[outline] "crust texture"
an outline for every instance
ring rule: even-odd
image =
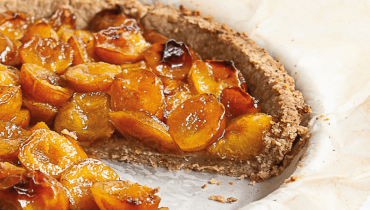
[[[98,12],[103,9],[112,7],[116,4],[123,5],[126,13],[139,19],[146,29],[156,30],[164,35],[186,43],[204,59],[233,60],[237,68],[242,71],[248,85],[248,92],[259,101],[263,112],[273,116],[272,129],[264,135],[265,151],[254,160],[248,161],[239,161],[223,160],[206,156],[202,153],[188,154],[181,157],[173,155],[164,155],[152,150],[136,140],[126,140],[116,136],[105,142],[85,147],[87,153],[98,157],[140,164],[150,165],[154,167],[163,166],[171,170],[194,170],[227,175],[248,177],[252,180],[263,181],[274,175],[279,175],[286,167],[294,156],[302,147],[308,139],[307,128],[301,125],[302,117],[311,110],[305,103],[301,93],[295,89],[294,80],[287,73],[282,64],[274,60],[264,49],[260,48],[245,34],[238,33],[209,17],[202,16],[199,11],[192,11],[180,6],[180,10],[171,6],[155,5],[146,5],[134,0],[101,0],[53,1],[41,0],[37,1],[27,0],[12,1],[8,0],[0,0],[3,6],[0,12],[10,10],[24,12],[37,17],[49,17],[58,7],[69,8],[77,17],[77,27],[85,28],[89,20]],[[293,143],[297,145],[292,151]]]

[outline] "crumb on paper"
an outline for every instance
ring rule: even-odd
[[[200,188],[205,189],[207,186],[207,184],[205,184]]]
[[[256,181],[255,183],[255,181],[252,181],[248,184],[251,185],[255,186]]]
[[[237,199],[232,197],[228,197],[230,198],[227,198],[227,202],[229,203],[233,203],[239,200]]]
[[[169,210],[169,208],[167,207],[163,207],[159,208],[159,210]]]
[[[219,187],[222,183],[221,182],[217,182],[217,184]]]
[[[322,121],[328,121],[330,119],[328,118],[327,118]]]
[[[238,177],[238,180],[244,180],[242,179],[247,178],[247,175],[242,175]]]
[[[217,181],[213,178],[208,182],[211,184],[217,184]]]
[[[324,115],[320,115],[320,117],[324,117]]]
[[[212,197],[211,195],[209,199],[212,200],[223,203],[225,203],[225,198],[223,196],[219,195],[218,196],[212,195]]]
[[[153,189],[153,192],[154,194],[159,192],[160,191],[160,187],[157,187]]]
[[[234,182],[229,182],[230,185],[234,185]]]

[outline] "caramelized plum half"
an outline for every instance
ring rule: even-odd
[[[76,25],[76,16],[68,9],[62,8],[58,8],[50,18],[49,21],[49,23],[54,30],[57,31],[58,31],[61,26],[63,26],[67,28],[74,29]]]
[[[14,40],[22,38],[28,26],[28,25],[32,23],[32,18],[23,13],[7,11],[8,12],[1,13],[0,16],[0,33],[1,33],[8,37],[12,40]]]
[[[87,158],[87,155],[82,151],[78,151],[81,149],[74,146],[69,140],[55,132],[50,130],[44,129],[38,129],[32,132],[34,133],[22,144],[18,157],[21,163],[26,169],[31,170],[38,170],[44,173],[57,179],[59,179],[64,171],[78,161]]]
[[[69,193],[70,204],[70,209],[75,210],[84,210],[82,209],[91,210],[99,210],[99,208],[95,202],[92,193],[91,188],[94,183],[98,182],[115,180],[119,180],[119,175],[101,161],[89,158],[81,161],[77,163],[71,167],[62,175],[61,180],[62,185],[67,189]]]
[[[0,64],[0,86],[15,86],[21,84],[19,83],[19,79],[20,71],[19,70],[13,67]]]
[[[165,118],[168,118],[169,114],[174,110],[181,104],[185,101],[189,99],[193,96],[187,84],[183,84],[172,92],[171,94],[166,95],[166,106],[164,114]]]
[[[122,26],[120,27],[112,27],[105,30],[100,31],[95,34],[95,40],[96,44],[94,49],[96,54],[103,61],[114,64],[121,64],[129,62],[137,62],[143,58],[142,54],[143,50],[147,45],[140,31],[136,30],[131,27]]]
[[[64,128],[68,130],[75,133],[78,138],[78,141],[85,142],[92,142],[97,140],[102,141],[108,139],[112,135],[114,131],[114,127],[110,124],[108,119],[110,110],[109,99],[109,95],[104,93],[98,92],[94,92],[90,93],[75,93],[73,97],[69,102],[64,104],[59,110],[54,122],[54,128],[57,132],[61,132]]]
[[[21,46],[19,51],[20,57],[22,63],[29,63],[36,64],[45,68],[57,74],[61,75],[66,71],[67,67],[72,64],[73,56],[73,49],[68,44],[63,41],[57,39],[51,38],[47,38],[43,39],[38,36],[35,36],[28,42]]]
[[[93,63],[80,64],[73,67],[68,68],[67,72],[63,76],[66,80],[69,86],[79,92],[91,92],[108,91],[112,84],[116,75],[122,72],[121,68],[119,66],[105,63],[101,62]]]
[[[29,27],[28,26],[27,30],[21,40],[22,43],[25,43],[33,39],[34,36],[37,36],[41,38],[42,39],[47,38],[51,38],[58,39],[58,35],[57,35],[56,31],[54,31],[47,21],[43,19],[39,19]]]
[[[11,175],[3,179],[0,179],[0,206],[5,207],[5,209],[53,209],[68,210],[69,204],[67,192],[61,184],[57,180],[38,171],[29,171],[24,173]]]
[[[15,43],[5,35],[0,33],[0,62],[1,64],[10,65],[15,65],[20,63],[20,61],[18,55],[18,49]]]
[[[126,19],[130,17],[124,14],[123,9],[123,7],[119,5],[116,5],[116,8],[103,10],[96,14],[90,22],[90,30],[94,32],[97,32],[106,29],[110,27],[115,27],[124,25]]]
[[[30,121],[30,113],[27,109],[23,109],[23,107],[16,115],[16,116],[9,121],[12,123],[13,123],[18,126],[24,128],[22,129],[27,129]]]
[[[183,151],[198,151],[204,149],[216,141],[223,134],[225,127],[225,108],[213,95],[207,94],[202,94],[193,97],[187,100],[177,107],[174,111],[170,113],[167,122],[169,128],[169,132]]]
[[[21,174],[26,172],[26,170],[24,168],[18,167],[8,162],[0,162],[0,179],[16,174]]]
[[[30,124],[33,125],[39,122],[44,122],[47,124],[53,124],[55,117],[58,112],[58,108],[47,103],[39,102],[37,101],[24,96],[22,106],[29,110],[30,116]]]
[[[208,60],[204,61],[198,61],[200,60],[194,62],[189,73],[188,77],[188,81],[191,89],[194,94],[210,93],[215,95],[217,97],[221,94],[222,90],[227,87],[241,87],[242,83],[239,79],[240,70],[236,69],[232,61],[212,61]]]
[[[169,38],[165,36],[154,30],[145,30],[143,34],[145,40],[151,44],[155,44],[156,43],[161,44],[165,44],[169,39]]]
[[[0,120],[7,121],[8,121],[15,117],[20,110],[21,109],[22,101],[22,92],[20,86],[0,86]]]
[[[227,127],[225,131],[224,137],[209,147],[207,149],[208,154],[224,159],[246,160],[253,159],[263,151],[265,147],[262,138],[265,132],[271,129],[271,123],[272,117],[266,114],[260,113],[254,114],[245,114],[238,117],[231,121]]]
[[[234,118],[235,118],[240,115],[250,113],[250,114],[255,113],[257,113],[262,112],[257,100],[244,91],[239,87],[232,87],[230,88],[225,88],[222,92],[220,99],[221,103],[224,105],[226,112],[227,121],[229,121]]]
[[[128,110],[148,112],[148,113],[153,115],[157,113],[162,106],[164,102],[164,98],[162,81],[154,74],[149,71],[141,69],[135,70],[125,70],[120,74],[117,75],[112,85],[110,90],[111,100],[111,105],[113,110],[117,111]]]
[[[109,118],[112,123],[117,129],[121,133],[125,136],[129,137],[133,137],[142,140],[149,146],[163,153],[181,154],[181,151],[179,147],[172,137],[168,132],[168,126],[155,117],[147,114],[143,112],[133,111],[120,111],[111,113]]]
[[[177,42],[173,39],[169,39],[165,44],[157,44],[159,43],[154,44],[146,50],[145,49],[144,56],[146,61],[151,70],[158,75],[172,79],[176,79],[180,80],[186,77],[192,65],[193,60],[190,52],[188,48],[185,44],[181,42]]]
[[[76,35],[73,35],[69,38],[68,43],[72,48],[73,50],[73,60],[72,64],[75,65],[81,64],[83,63],[87,63],[91,62],[91,60],[87,52],[87,46],[82,38]]]
[[[161,199],[155,195],[156,191],[146,186],[139,185],[139,184],[128,181],[107,181],[103,182],[98,182],[93,185],[91,189],[94,197],[94,199],[101,210],[112,210],[117,208],[131,210],[157,210]]]
[[[51,105],[59,107],[65,102],[69,100],[72,96],[74,92],[71,88],[67,87],[64,81],[58,76],[54,73],[40,66],[33,64],[26,63],[22,65],[20,77],[20,82],[22,86],[22,90],[25,95],[30,98],[42,102],[47,103]]]

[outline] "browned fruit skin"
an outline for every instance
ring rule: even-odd
[[[169,132],[182,150],[187,151],[198,151],[206,148],[214,142],[223,134],[225,127],[225,108],[213,95],[207,94],[201,94],[187,100],[180,105],[172,112],[170,114],[167,121],[169,128]]]
[[[109,90],[113,82],[116,75],[122,72],[121,68],[119,66],[105,63],[101,62],[93,63],[80,64],[73,67],[68,68],[66,72],[63,77],[64,77],[69,86],[79,92],[101,92]]]
[[[27,171],[24,168],[18,167],[8,162],[0,162],[0,179],[16,174],[21,174],[25,172]]]
[[[36,64],[45,68],[57,74],[61,75],[66,71],[67,67],[71,65],[73,60],[73,50],[68,44],[63,41],[52,38],[45,38],[43,39],[38,36],[34,36],[30,41],[21,46],[19,50],[20,58],[22,63],[29,63]]]
[[[29,129],[29,131],[34,131],[39,129],[43,129],[50,130],[50,129],[46,124],[45,122],[38,122],[38,123],[34,125],[34,126]]]
[[[123,12],[123,7],[118,5],[113,9],[106,9],[96,14],[90,22],[90,30],[94,32],[97,32],[106,29],[110,27],[115,27],[124,25],[125,21],[128,17]]]
[[[168,132],[168,126],[166,125],[156,118],[143,112],[133,111],[121,111],[108,114],[111,116],[109,118],[112,123],[117,129],[121,133],[125,136],[129,137],[133,137],[139,139],[143,141],[149,146],[163,153],[181,154],[181,151],[179,147],[172,137]]]
[[[242,83],[239,79],[240,70],[236,69],[232,61],[208,61],[210,60],[202,61],[198,61],[200,60],[194,62],[188,76],[188,81],[191,89],[194,94],[210,93],[215,95],[217,97],[221,94],[222,90],[227,87],[241,87]]]
[[[170,78],[159,76],[163,83],[164,87],[164,93],[166,94],[170,94],[174,91],[175,91],[181,86],[185,84],[182,80],[168,79]]]
[[[20,61],[18,57],[18,49],[14,42],[5,35],[0,33],[0,60],[1,64],[10,65],[15,65],[20,63]]]
[[[106,93],[95,92],[93,93],[76,93],[70,101],[62,106],[59,111],[55,119],[54,128],[57,132],[61,132],[63,129],[67,129],[68,131],[75,132],[79,142],[92,142],[98,140],[102,141],[108,139],[112,135],[114,131],[114,127],[110,124],[108,119],[110,110],[109,101],[109,97]]]
[[[20,85],[19,81],[19,77],[20,71],[17,69],[13,67],[0,64],[0,86],[13,86]]]
[[[181,104],[188,99],[189,99],[193,96],[187,84],[183,84],[172,92],[171,94],[166,95],[166,102],[165,115],[164,113],[165,118],[168,118],[169,114],[174,110]]]
[[[153,115],[161,108],[164,102],[164,98],[162,81],[154,74],[146,70],[139,69],[135,70],[125,70],[120,74],[117,75],[112,85],[110,90],[111,100],[111,105],[113,110],[118,111],[124,110],[141,111],[146,112]]]
[[[229,121],[234,118],[243,114],[244,114],[251,113],[249,114],[257,113],[261,112],[261,109],[259,105],[258,106],[258,101],[252,97],[247,93],[240,88],[238,87],[233,87],[229,88],[225,88],[222,93],[220,97],[220,102],[224,105],[226,112],[227,121]]]
[[[20,110],[21,109],[22,101],[22,92],[20,86],[0,86],[0,120],[7,121],[8,121],[15,117]]]
[[[93,185],[91,189],[95,200],[101,210],[117,210],[121,209],[134,210],[157,210],[161,199],[155,195],[155,191],[149,187],[140,185],[129,181],[107,181],[103,182],[98,182]]]
[[[0,32],[8,37],[12,40],[14,40],[22,38],[28,26],[32,21],[32,18],[28,16],[23,13],[7,11],[8,12],[1,13],[0,16]]]
[[[87,158],[86,154],[72,144],[69,140],[55,132],[45,129],[38,129],[32,132],[34,133],[22,144],[18,157],[21,163],[26,169],[31,170],[38,170],[44,173],[57,179],[59,179],[62,173],[76,162],[83,159]]]
[[[30,121],[30,112],[26,109],[21,109],[14,118],[9,121],[11,122],[18,126],[24,128],[22,129],[27,129]]]
[[[75,35],[72,35],[68,41],[68,44],[72,47],[73,51],[73,60],[72,64],[75,65],[91,62],[87,52],[87,46],[82,38]]]
[[[190,70],[193,60],[190,52],[188,48],[185,44],[181,42],[177,42],[171,39],[164,44],[153,44],[152,46],[145,50],[144,55],[146,61],[148,65],[155,74],[172,79],[180,80],[185,78]]]
[[[137,62],[143,58],[142,54],[143,50],[147,45],[144,38],[142,36],[140,31],[128,27],[122,26],[120,27],[114,27],[103,30],[95,34],[95,40],[96,44],[94,49],[97,56],[103,61],[114,64],[122,64],[128,62]]]
[[[101,161],[88,158],[77,163],[71,167],[62,175],[61,180],[62,185],[67,189],[69,193],[70,205],[70,209],[75,210],[75,209],[84,210],[99,210],[99,208],[95,202],[91,191],[91,187],[94,183],[98,182],[115,180],[119,180],[119,175]]]
[[[53,38],[57,39],[58,38],[57,34],[51,27],[47,22],[47,20],[41,19],[39,19],[28,28],[21,39],[21,43],[25,43],[33,39],[34,35],[43,39],[46,38]]]
[[[253,159],[263,151],[265,147],[262,138],[265,132],[271,129],[271,123],[272,117],[266,114],[260,113],[254,114],[245,114],[238,117],[231,121],[227,127],[224,134],[223,138],[218,141],[214,144],[207,148],[208,154],[221,158],[240,160],[246,160]]]
[[[23,99],[22,107],[24,107],[29,110],[30,114],[30,124],[33,125],[39,122],[44,122],[49,125],[53,123],[56,115],[58,112],[58,108],[47,103],[39,102],[37,101],[24,96]]]
[[[31,133],[23,128],[18,126],[13,123],[9,122],[0,121],[0,138],[9,139],[18,139],[22,141],[27,139]]]
[[[29,171],[25,173],[12,175],[0,180],[0,207],[5,205],[11,209],[54,209],[67,210],[69,206],[68,196],[66,191],[63,187],[57,180],[38,171]]]
[[[65,26],[67,28],[74,29],[76,25],[76,16],[68,9],[60,8],[59,7],[51,17],[50,16],[49,23],[54,30],[57,31],[58,31],[61,26]]]
[[[64,81],[54,73],[40,66],[33,64],[26,63],[22,65],[20,76],[20,81],[24,95],[35,100],[59,107],[65,102],[69,100],[72,96],[74,92],[71,88],[67,87]]]

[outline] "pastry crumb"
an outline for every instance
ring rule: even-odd
[[[179,31],[177,27],[174,31],[174,33],[179,33],[177,32]]]
[[[207,186],[207,184],[205,184],[200,188],[205,189]]]
[[[239,200],[237,199],[232,197],[228,197],[230,198],[227,198],[227,202],[229,203],[233,203]]]
[[[157,187],[153,189],[153,193],[158,193],[160,191],[160,187]]]
[[[225,203],[225,198],[223,196],[219,195],[218,196],[212,195],[212,197],[211,195],[209,199],[212,200],[223,203]]]
[[[330,119],[328,118],[327,118],[322,121],[328,121]]]
[[[211,184],[217,184],[217,181],[213,178],[208,182]]]
[[[238,177],[238,180],[244,180],[242,179],[247,178],[247,175],[242,175]]]
[[[251,185],[255,186],[256,181],[255,183],[255,181],[252,181],[248,184]]]
[[[217,184],[219,187],[222,183],[221,182],[217,182]]]
[[[229,182],[230,185],[234,185],[234,182]]]

